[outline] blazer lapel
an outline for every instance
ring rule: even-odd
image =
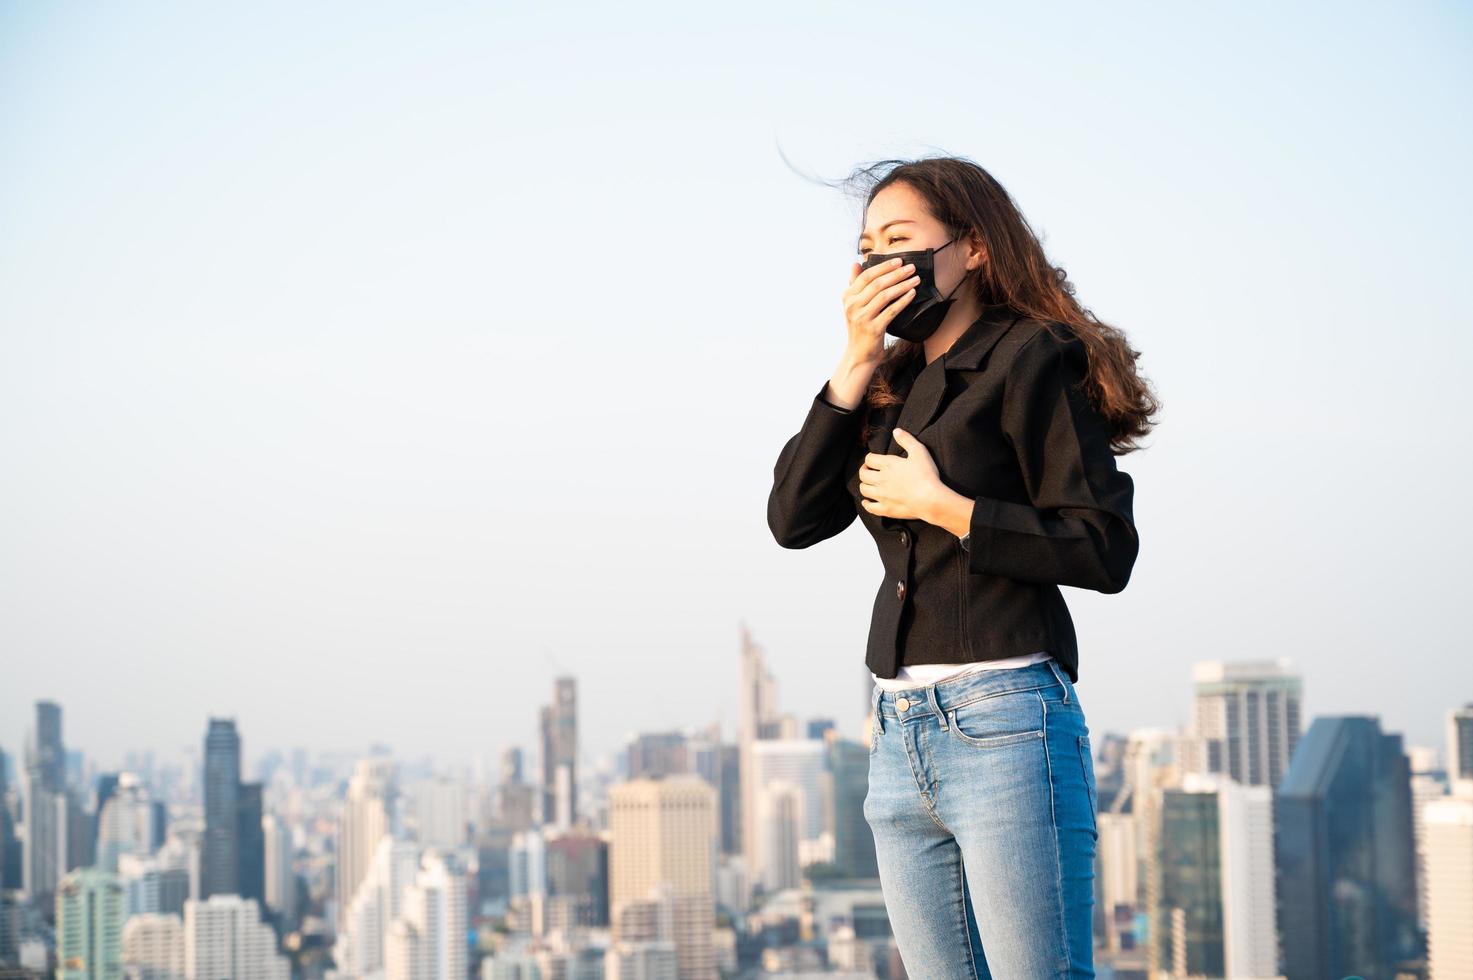
[[[931,363],[922,366],[897,416],[892,410],[885,412],[878,423],[884,427],[883,450],[874,450],[889,455],[901,455],[893,433],[895,428],[903,429],[918,438],[937,418],[947,386],[947,373],[976,370],[985,357],[1018,318],[1017,314],[1003,304],[984,306],[981,316],[952,345],[948,351]],[[878,522],[884,529],[893,530],[908,525],[906,520],[877,515]]]

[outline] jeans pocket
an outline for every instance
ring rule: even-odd
[[[1044,737],[1044,705],[1036,691],[1027,690],[985,697],[959,706],[947,712],[948,727],[957,739],[965,744],[979,748],[998,747],[1031,741]]]

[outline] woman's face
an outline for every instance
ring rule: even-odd
[[[904,181],[898,181],[882,189],[871,201],[867,210],[865,227],[859,242],[860,263],[872,253],[883,254],[943,247],[951,237],[946,228],[927,210],[924,199]],[[942,295],[948,295],[975,263],[967,256],[964,242],[959,240],[934,255],[935,282]]]

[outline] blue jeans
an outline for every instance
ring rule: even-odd
[[[1056,661],[1050,660],[1025,667],[981,671],[948,681],[892,693],[875,687],[868,790],[862,808],[875,840],[882,891],[898,949],[909,976],[918,980],[1037,980],[1094,977],[1092,931],[1094,864],[1097,840],[1097,797],[1088,727],[1076,691]]]

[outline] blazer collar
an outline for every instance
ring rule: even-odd
[[[1019,315],[1006,304],[984,305],[979,316],[940,358],[945,370],[976,370],[985,356]]]
[[[946,372],[963,370],[976,370],[986,355],[1020,315],[1003,304],[985,306],[983,312],[952,344],[945,353],[929,364],[917,363],[915,378],[892,427],[898,427],[918,437],[937,415],[947,386]],[[892,433],[886,436],[886,453],[896,453],[896,446]]]

